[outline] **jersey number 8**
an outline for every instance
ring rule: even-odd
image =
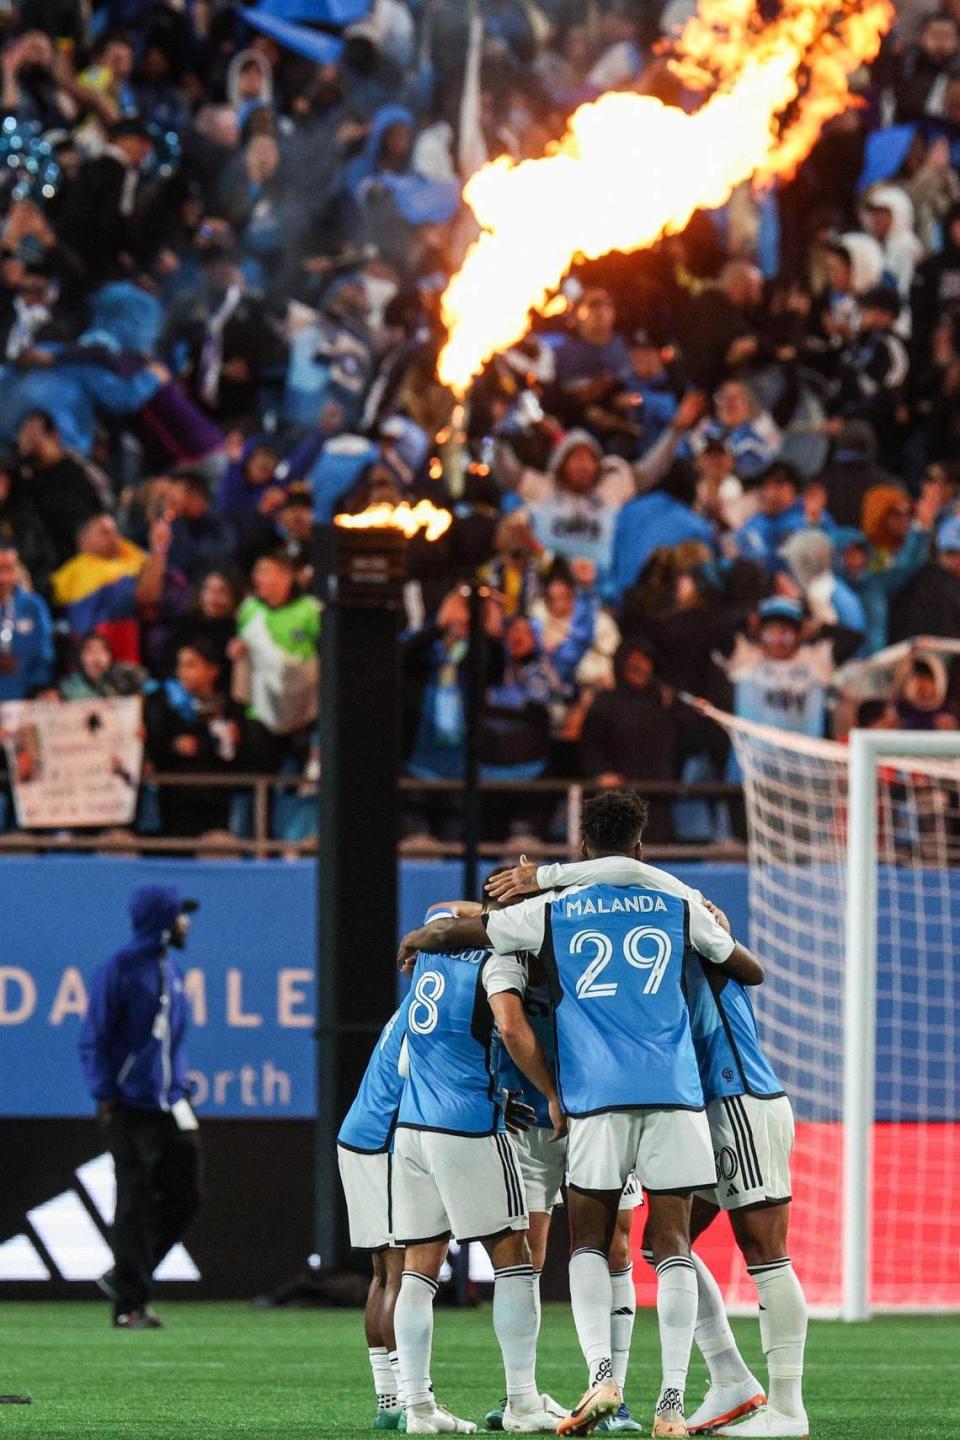
[[[429,1035],[436,1027],[439,1017],[437,1002],[445,991],[445,977],[440,972],[427,971],[419,977],[414,988],[414,997],[408,1016],[409,1027],[416,1035]]]
[[[642,926],[629,930],[622,943],[624,958],[633,968],[649,971],[643,990],[643,995],[658,994],[672,954],[672,944],[669,936],[663,931],[654,927]],[[613,958],[613,941],[600,931],[583,930],[575,933],[570,942],[570,953],[579,955],[592,946],[594,954],[576,984],[576,995],[581,1000],[611,998],[618,993],[618,982],[598,979]]]

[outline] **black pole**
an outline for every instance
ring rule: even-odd
[[[315,1222],[316,1251],[324,1272],[346,1265],[351,1255],[336,1158],[336,1136],[343,1116],[354,1097],[377,1034],[396,1005],[398,786],[401,709],[399,633],[407,545],[399,531],[345,530],[332,526],[319,529],[317,540],[317,587],[325,603],[321,632],[320,779],[317,891],[317,1096]]]
[[[483,626],[483,608],[490,590],[475,578],[470,583],[468,593],[469,621],[466,698],[466,721],[464,745],[463,838],[464,848],[464,897],[471,900],[478,899],[478,850],[480,827],[480,731],[485,695],[485,636]]]

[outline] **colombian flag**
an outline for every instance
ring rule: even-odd
[[[136,603],[137,581],[147,560],[145,552],[128,540],[120,539],[118,555],[109,559],[87,554],[77,554],[52,575],[53,598],[57,606],[65,610],[73,634],[80,637],[94,630],[103,636],[112,649],[116,660],[138,664],[140,657],[139,632]]]

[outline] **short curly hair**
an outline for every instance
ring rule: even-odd
[[[584,804],[582,818],[582,837],[588,852],[592,855],[629,852],[640,844],[649,813],[648,803],[635,791],[620,790],[598,794]]]

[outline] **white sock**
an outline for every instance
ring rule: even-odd
[[[433,1302],[438,1286],[436,1281],[415,1271],[404,1271],[395,1310],[394,1323],[402,1390],[406,1408],[433,1407],[434,1399],[430,1382],[430,1370],[433,1328]]]
[[[388,1360],[393,1374],[395,1387],[398,1398],[398,1404],[402,1408],[404,1403],[403,1399],[402,1386],[400,1379],[399,1362],[398,1352],[394,1350],[388,1353]]]
[[[537,1342],[539,1327],[538,1285],[531,1264],[506,1267],[496,1270],[493,1301],[493,1322],[503,1359],[508,1400],[513,1407],[530,1410],[538,1396],[535,1373]]]
[[[630,1348],[635,1316],[636,1298],[633,1280],[633,1269],[631,1264],[626,1269],[610,1272],[613,1298],[611,1317],[612,1362],[614,1378],[619,1388],[623,1391],[629,1362]]]
[[[380,1345],[379,1347],[368,1347],[368,1355],[373,1377],[377,1398],[378,1410],[395,1410],[398,1406],[396,1380],[391,1366],[386,1348]]]
[[[771,1263],[747,1268],[758,1291],[761,1340],[768,1367],[769,1405],[786,1416],[799,1418],[805,1413],[802,1396],[802,1382],[808,1313],[804,1293],[788,1256]]]
[[[697,1276],[690,1256],[675,1255],[666,1258],[657,1265],[657,1305],[662,1357],[662,1383],[657,1413],[673,1408],[682,1409],[684,1392],[697,1315]]]
[[[569,1262],[569,1279],[573,1316],[580,1346],[588,1366],[588,1386],[613,1381],[611,1325],[613,1290],[607,1258],[602,1252],[589,1248],[575,1251]]]
[[[751,1379],[751,1373],[740,1355],[727,1317],[721,1292],[711,1271],[696,1254],[692,1252],[691,1257],[696,1272],[698,1293],[695,1341],[708,1367],[711,1382],[718,1384],[734,1384]]]

